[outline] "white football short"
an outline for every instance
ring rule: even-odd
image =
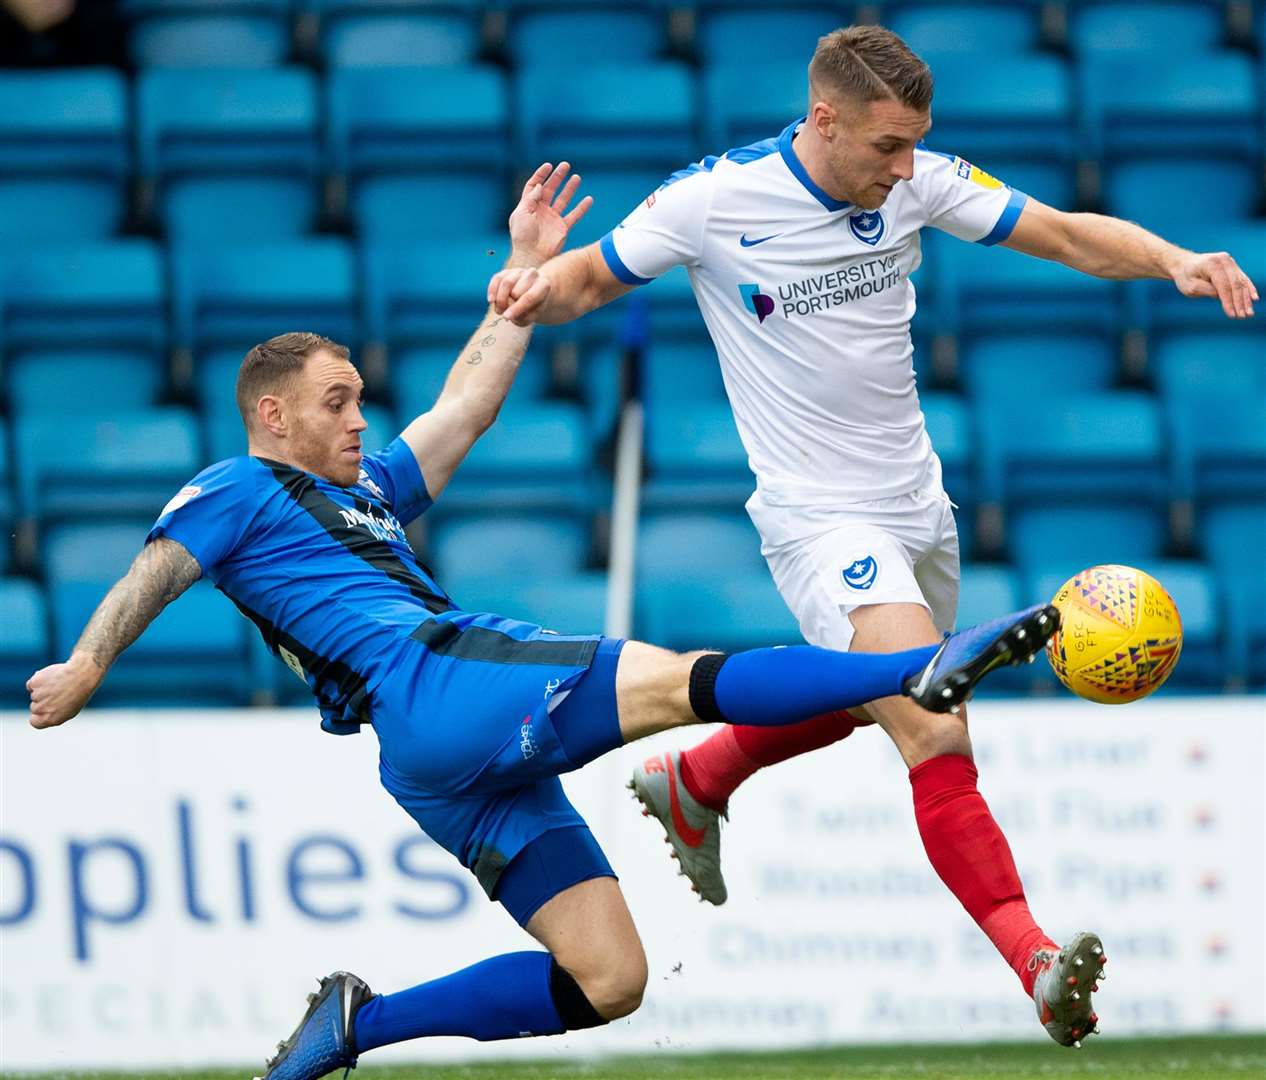
[[[830,508],[770,506],[757,493],[748,500],[747,509],[762,538],[762,550],[779,591],[799,623],[802,636],[811,644],[848,651],[855,631],[849,615],[856,607],[887,603],[917,603],[928,609],[939,633],[953,629],[957,609],[960,577],[959,542],[951,504],[940,482],[939,469],[924,488],[906,495]]]

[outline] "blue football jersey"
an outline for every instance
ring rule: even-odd
[[[234,457],[204,469],[167,504],[146,538],[167,537],[184,545],[210,580],[258,627],[270,650],[313,689],[327,730],[345,733],[347,724],[361,722],[367,692],[397,647],[427,619],[456,610],[454,605],[417,559],[402,528],[432,504],[412,449],[398,437],[378,454],[363,458],[358,482],[347,489],[290,465],[257,457]]]

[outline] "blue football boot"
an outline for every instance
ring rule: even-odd
[[[320,980],[319,990],[308,997],[309,1006],[298,1026],[289,1038],[278,1045],[278,1053],[266,1063],[265,1075],[254,1080],[317,1080],[339,1067],[349,1071],[356,1066],[357,1052],[352,1035],[352,1019],[361,1005],[374,996],[365,982],[349,972],[338,971]]]
[[[957,713],[961,704],[969,699],[975,686],[985,675],[999,667],[1032,661],[1061,624],[1058,609],[1052,605],[1038,605],[946,636],[939,649],[921,672],[907,681],[904,693],[926,710],[939,713]]]

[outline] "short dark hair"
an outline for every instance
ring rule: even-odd
[[[308,357],[318,351],[327,351],[344,360],[349,359],[350,351],[347,347],[318,334],[309,332],[290,332],[276,336],[256,345],[247,352],[240,366],[236,384],[236,401],[244,423],[249,431],[254,430],[258,400],[265,395],[285,392],[294,378],[301,372]]]
[[[899,36],[881,26],[861,25],[838,29],[820,38],[809,68],[810,87],[819,90],[832,90],[862,103],[885,99],[894,100],[912,109],[928,111],[933,97],[933,78],[927,64],[914,53]]]

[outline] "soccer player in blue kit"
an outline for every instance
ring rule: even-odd
[[[129,571],[102,600],[67,662],[43,668],[28,680],[31,724],[39,729],[59,725],[81,711],[118,655],[181,593],[205,574],[256,624],[272,652],[311,687],[326,731],[349,735],[370,724],[380,741],[380,781],[424,830],[462,863],[544,950],[508,953],[403,991],[377,996],[356,976],[340,970],[323,979],[298,1027],[266,1067],[266,1080],[313,1080],[382,1045],[433,1035],[461,1035],[489,1041],[603,1025],[638,1008],[648,975],[644,952],[609,862],[563,791],[558,777],[633,739],[699,720],[774,726],[901,693],[938,712],[956,709],[979,679],[1001,664],[1023,662],[1039,651],[1059,623],[1055,608],[1039,605],[926,646],[890,654],[848,654],[814,646],[677,654],[635,641],[559,634],[499,615],[462,611],[414,556],[402,527],[428,509],[477,438],[494,422],[532,333],[489,313],[459,356],[435,405],[378,454],[362,456],[361,379],[345,348],[315,334],[287,333],[251,348],[238,371],[237,399],[248,434],[248,453],[205,468],[165,506]],[[510,220],[511,266],[536,266],[557,253],[589,200],[563,215],[579,183],[564,164],[535,172]]]

